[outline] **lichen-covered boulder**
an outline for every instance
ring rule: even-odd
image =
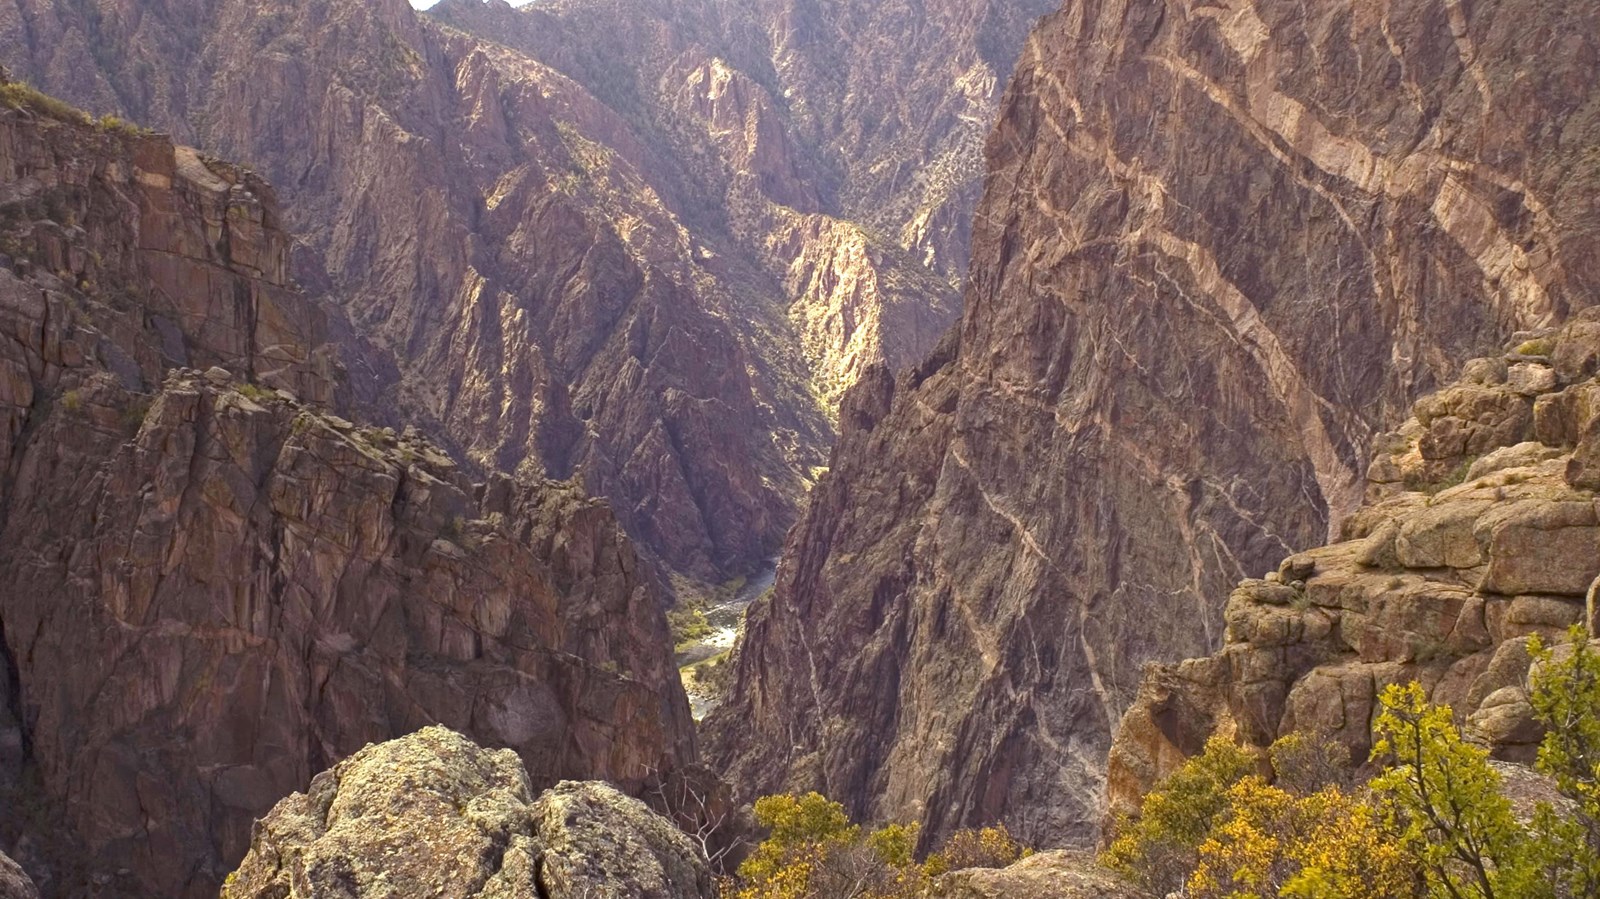
[[[337,896],[353,899],[512,899],[516,897],[635,899],[709,899],[713,894],[711,872],[688,838],[642,803],[598,782],[564,782],[534,799],[526,772],[514,751],[488,751],[446,728],[431,727],[403,738],[368,747],[313,780],[308,790],[283,799],[256,828],[249,854],[224,886],[223,899],[306,899]]]
[[[0,899],[38,899],[38,893],[32,881],[19,865],[5,854],[0,853]]]
[[[932,891],[934,899],[1149,899],[1148,895],[1097,865],[1088,855],[1067,851],[1054,851],[1032,855],[1002,869],[975,868],[957,871],[940,878]]]

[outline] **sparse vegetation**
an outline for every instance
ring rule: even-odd
[[[48,95],[22,82],[13,81],[0,84],[0,102],[12,109],[22,109],[62,121],[80,124],[88,124],[92,121],[86,113],[54,97]]]
[[[111,114],[105,114],[96,123],[102,131],[114,132],[130,136],[142,136],[154,133],[150,130],[136,125]]]
[[[273,393],[265,388],[250,382],[241,382],[237,387],[237,392],[253,402],[262,403],[266,402],[273,397]]]
[[[869,832],[852,822],[842,806],[814,792],[803,795],[776,795],[759,798],[754,809],[758,823],[770,833],[738,869],[738,878],[722,885],[725,899],[912,899],[926,895],[933,878],[949,871],[975,867],[1004,867],[1029,854],[1003,826],[959,831],[919,864],[914,854],[919,830],[915,825],[892,824]]]
[[[666,612],[674,646],[679,649],[709,637],[714,630],[707,620],[702,603],[691,599],[682,599],[677,606]]]
[[[1146,797],[1138,818],[1122,820],[1103,860],[1158,895],[1175,894],[1191,899],[1563,899],[1600,895],[1600,715],[1600,656],[1576,628],[1566,645],[1550,650],[1533,641],[1532,706],[1548,731],[1538,754],[1537,770],[1553,780],[1566,802],[1562,809],[1538,802],[1531,817],[1516,814],[1487,751],[1464,740],[1448,707],[1430,704],[1420,684],[1392,685],[1381,692],[1372,760],[1385,769],[1364,786],[1349,787],[1347,757],[1342,745],[1302,735],[1285,736],[1269,750],[1271,780],[1251,753],[1217,737]]]
[[[1555,350],[1555,341],[1550,338],[1536,338],[1522,343],[1515,348],[1516,354],[1527,356],[1549,356]]]

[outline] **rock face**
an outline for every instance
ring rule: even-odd
[[[789,539],[774,598],[751,614],[728,702],[709,722],[710,755],[753,793],[812,786],[844,801],[859,818],[920,820],[930,842],[958,827],[999,819],[1032,844],[1091,839],[1099,824],[1105,753],[1147,661],[1206,654],[1223,641],[1222,598],[1240,578],[1267,570],[1298,548],[1318,545],[1359,500],[1372,437],[1478,348],[1561,318],[1597,295],[1595,196],[1597,16],[1593,5],[1304,2],[1118,4],[1086,0],[1045,18],[1029,41],[988,144],[989,184],[977,217],[963,323],[924,365],[899,377],[867,375],[845,400],[832,470]],[[1469,422],[1474,409],[1436,439],[1487,441]]]
[[[404,896],[578,899],[599,895],[624,899],[713,899],[711,872],[686,835],[641,803],[602,783],[564,781],[536,798],[529,778],[515,752],[487,751],[448,729],[430,727],[404,738],[369,746],[312,780],[309,789],[280,801],[255,828],[249,853],[223,886],[222,899],[295,899],[336,895],[361,899]]]
[[[563,2],[517,11],[502,2],[445,2],[425,17],[402,0],[214,0],[80,7],[26,0],[0,7],[0,49],[15,73],[98,112],[115,112],[231,157],[251,159],[284,189],[286,222],[303,244],[295,270],[313,294],[338,300],[348,324],[336,320],[357,395],[370,413],[442,422],[451,441],[483,468],[574,479],[611,502],[626,530],[669,572],[704,584],[747,573],[776,552],[831,438],[831,402],[872,363],[900,366],[921,357],[954,319],[980,169],[978,146],[1029,20],[1048,0],[932,0],[764,4]]]
[[[286,283],[288,241],[270,189],[260,179],[163,139],[85,123],[75,112],[0,84],[16,107],[0,114],[0,550],[0,840],[15,840],[19,827],[41,842],[45,889],[56,895],[208,896],[248,846],[251,821],[316,772],[368,744],[439,722],[519,754],[537,786],[593,776],[632,786],[695,758],[693,731],[654,582],[606,507],[567,485],[498,476],[474,484],[455,460],[415,432],[359,426],[331,411],[341,392],[320,314]]]
[[[1470,361],[1460,381],[1419,401],[1405,425],[1380,439],[1368,474],[1367,501],[1343,526],[1343,541],[1290,557],[1266,580],[1244,580],[1227,601],[1225,645],[1213,656],[1152,669],[1123,723],[1110,756],[1110,799],[1113,810],[1133,807],[1149,788],[1218,731],[1260,748],[1295,730],[1341,741],[1358,763],[1369,756],[1378,692],[1388,684],[1418,681],[1500,760],[1531,764],[1543,735],[1527,697],[1530,636],[1558,644],[1572,625],[1584,622],[1600,570],[1600,520],[1586,462],[1600,445],[1600,382],[1594,378],[1600,358],[1600,314],[1589,308],[1563,329],[1522,334],[1506,355]]]
[[[503,3],[448,0],[429,11],[437,19],[492,40],[513,44],[576,79],[625,115],[650,142],[689,162],[697,193],[721,198],[719,210],[734,238],[782,283],[817,388],[832,401],[876,361],[897,370],[920,359],[957,314],[953,290],[966,272],[971,219],[982,181],[981,147],[1015,56],[1033,19],[1052,8],[1051,0],[904,0],[896,2],[766,0],[747,4],[586,0],[531,5],[515,11]]]
[[[38,893],[33,883],[26,873],[12,859],[0,853],[0,899],[38,899]]]
[[[935,899],[1152,899],[1147,894],[1124,882],[1113,874],[1097,866],[1092,857],[1068,851],[1054,851],[1032,855],[1003,869],[969,869],[942,876],[931,891]]]

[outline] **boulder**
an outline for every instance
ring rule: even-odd
[[[1096,864],[1091,856],[1071,851],[1051,851],[1030,856],[1002,869],[975,868],[953,872],[940,878],[930,892],[937,899],[1149,899],[1149,895]]]
[[[39,895],[32,881],[19,865],[5,854],[0,853],[0,899],[38,899]]]
[[[688,837],[640,802],[598,782],[563,782],[534,799],[528,775],[514,751],[486,750],[447,728],[430,727],[403,738],[370,746],[313,779],[308,791],[285,798],[257,826],[248,855],[223,887],[223,899],[295,899],[330,896],[358,899],[450,899],[534,897],[557,899],[603,896],[615,899],[712,899],[712,874]]]
[[[1510,761],[1529,763],[1534,761],[1538,745],[1544,736],[1544,728],[1536,719],[1527,693],[1522,687],[1510,686],[1499,689],[1487,697],[1477,710],[1471,712],[1466,725],[1466,735],[1494,748],[1495,757]]]
[[[1508,595],[1540,593],[1584,596],[1600,570],[1600,534],[1592,502],[1572,501],[1555,502],[1532,501],[1515,504],[1478,519],[1477,534],[1488,550],[1489,566],[1480,587],[1482,591]]]

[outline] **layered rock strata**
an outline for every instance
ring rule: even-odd
[[[335,333],[350,364],[352,391],[375,420],[398,427],[401,417],[441,422],[448,440],[482,469],[580,481],[592,494],[610,498],[623,525],[670,571],[714,584],[771,556],[830,434],[773,283],[685,227],[664,184],[672,164],[651,154],[622,118],[576,83],[521,53],[441,27],[398,0],[272,1],[204,0],[183,5],[84,10],[26,3],[0,9],[0,42],[15,73],[80,104],[159,128],[233,158],[249,159],[285,191],[285,224],[300,241],[295,273],[312,294],[334,300],[341,312]]]
[[[1467,362],[1461,380],[1419,401],[1404,426],[1380,438],[1368,475],[1367,502],[1344,523],[1342,541],[1290,557],[1264,579],[1243,581],[1227,601],[1225,643],[1218,654],[1150,670],[1109,756],[1112,811],[1131,809],[1148,789],[1217,732],[1259,748],[1295,730],[1339,741],[1358,765],[1369,757],[1378,693],[1388,684],[1419,681],[1435,702],[1449,704],[1468,733],[1501,760],[1531,764],[1543,734],[1529,702],[1530,637],[1559,645],[1572,625],[1583,623],[1594,634],[1591,605],[1600,571],[1600,513],[1594,493],[1600,456],[1600,380],[1600,315],[1587,309],[1567,328],[1523,334],[1503,355]]]
[[[786,0],[731,6],[707,3],[625,3],[597,0],[531,5],[516,11],[502,3],[449,0],[429,10],[431,16],[489,39],[512,44],[567,73],[631,119],[635,127],[687,163],[692,192],[717,198],[699,219],[724,219],[735,240],[781,281],[818,389],[832,402],[875,361],[898,369],[924,355],[958,311],[954,290],[967,269],[971,219],[982,182],[981,147],[1015,56],[1033,19],[1050,9],[1050,0],[791,3]],[[703,199],[682,204],[691,219]]]
[[[962,324],[925,364],[898,377],[868,374],[844,401],[833,467],[789,541],[773,599],[751,613],[729,700],[708,724],[713,757],[752,793],[813,786],[843,800],[859,818],[920,820],[925,840],[997,818],[1033,844],[1092,839],[1099,825],[1109,737],[1136,694],[1145,662],[1206,654],[1224,640],[1223,598],[1241,578],[1268,570],[1295,550],[1320,544],[1359,501],[1372,438],[1467,358],[1523,329],[1558,321],[1596,295],[1596,81],[1599,10],[1589,4],[1289,2],[1174,3],[1073,3],[1043,20],[1028,42],[988,144],[989,183],[975,220],[974,255]]]
[[[694,759],[694,738],[654,580],[607,509],[572,486],[499,476],[476,484],[456,461],[416,431],[361,426],[334,413],[340,387],[320,314],[287,284],[289,242],[270,189],[258,178],[160,138],[84,121],[77,112],[8,84],[0,87],[15,108],[0,112],[0,496],[0,788],[0,840],[10,847],[27,830],[49,895],[208,896],[248,846],[252,820],[317,771],[370,743],[440,722],[521,755],[537,787],[566,778],[606,778],[631,788]]]
[[[621,899],[713,899],[712,874],[687,837],[640,802],[603,783],[565,781],[539,795],[514,752],[488,752],[450,730],[435,727],[361,751],[313,779],[308,789],[280,801],[255,829],[249,853],[222,890],[223,899],[257,899],[338,895],[356,898],[425,895],[442,899],[538,897],[574,899],[601,895]]]

